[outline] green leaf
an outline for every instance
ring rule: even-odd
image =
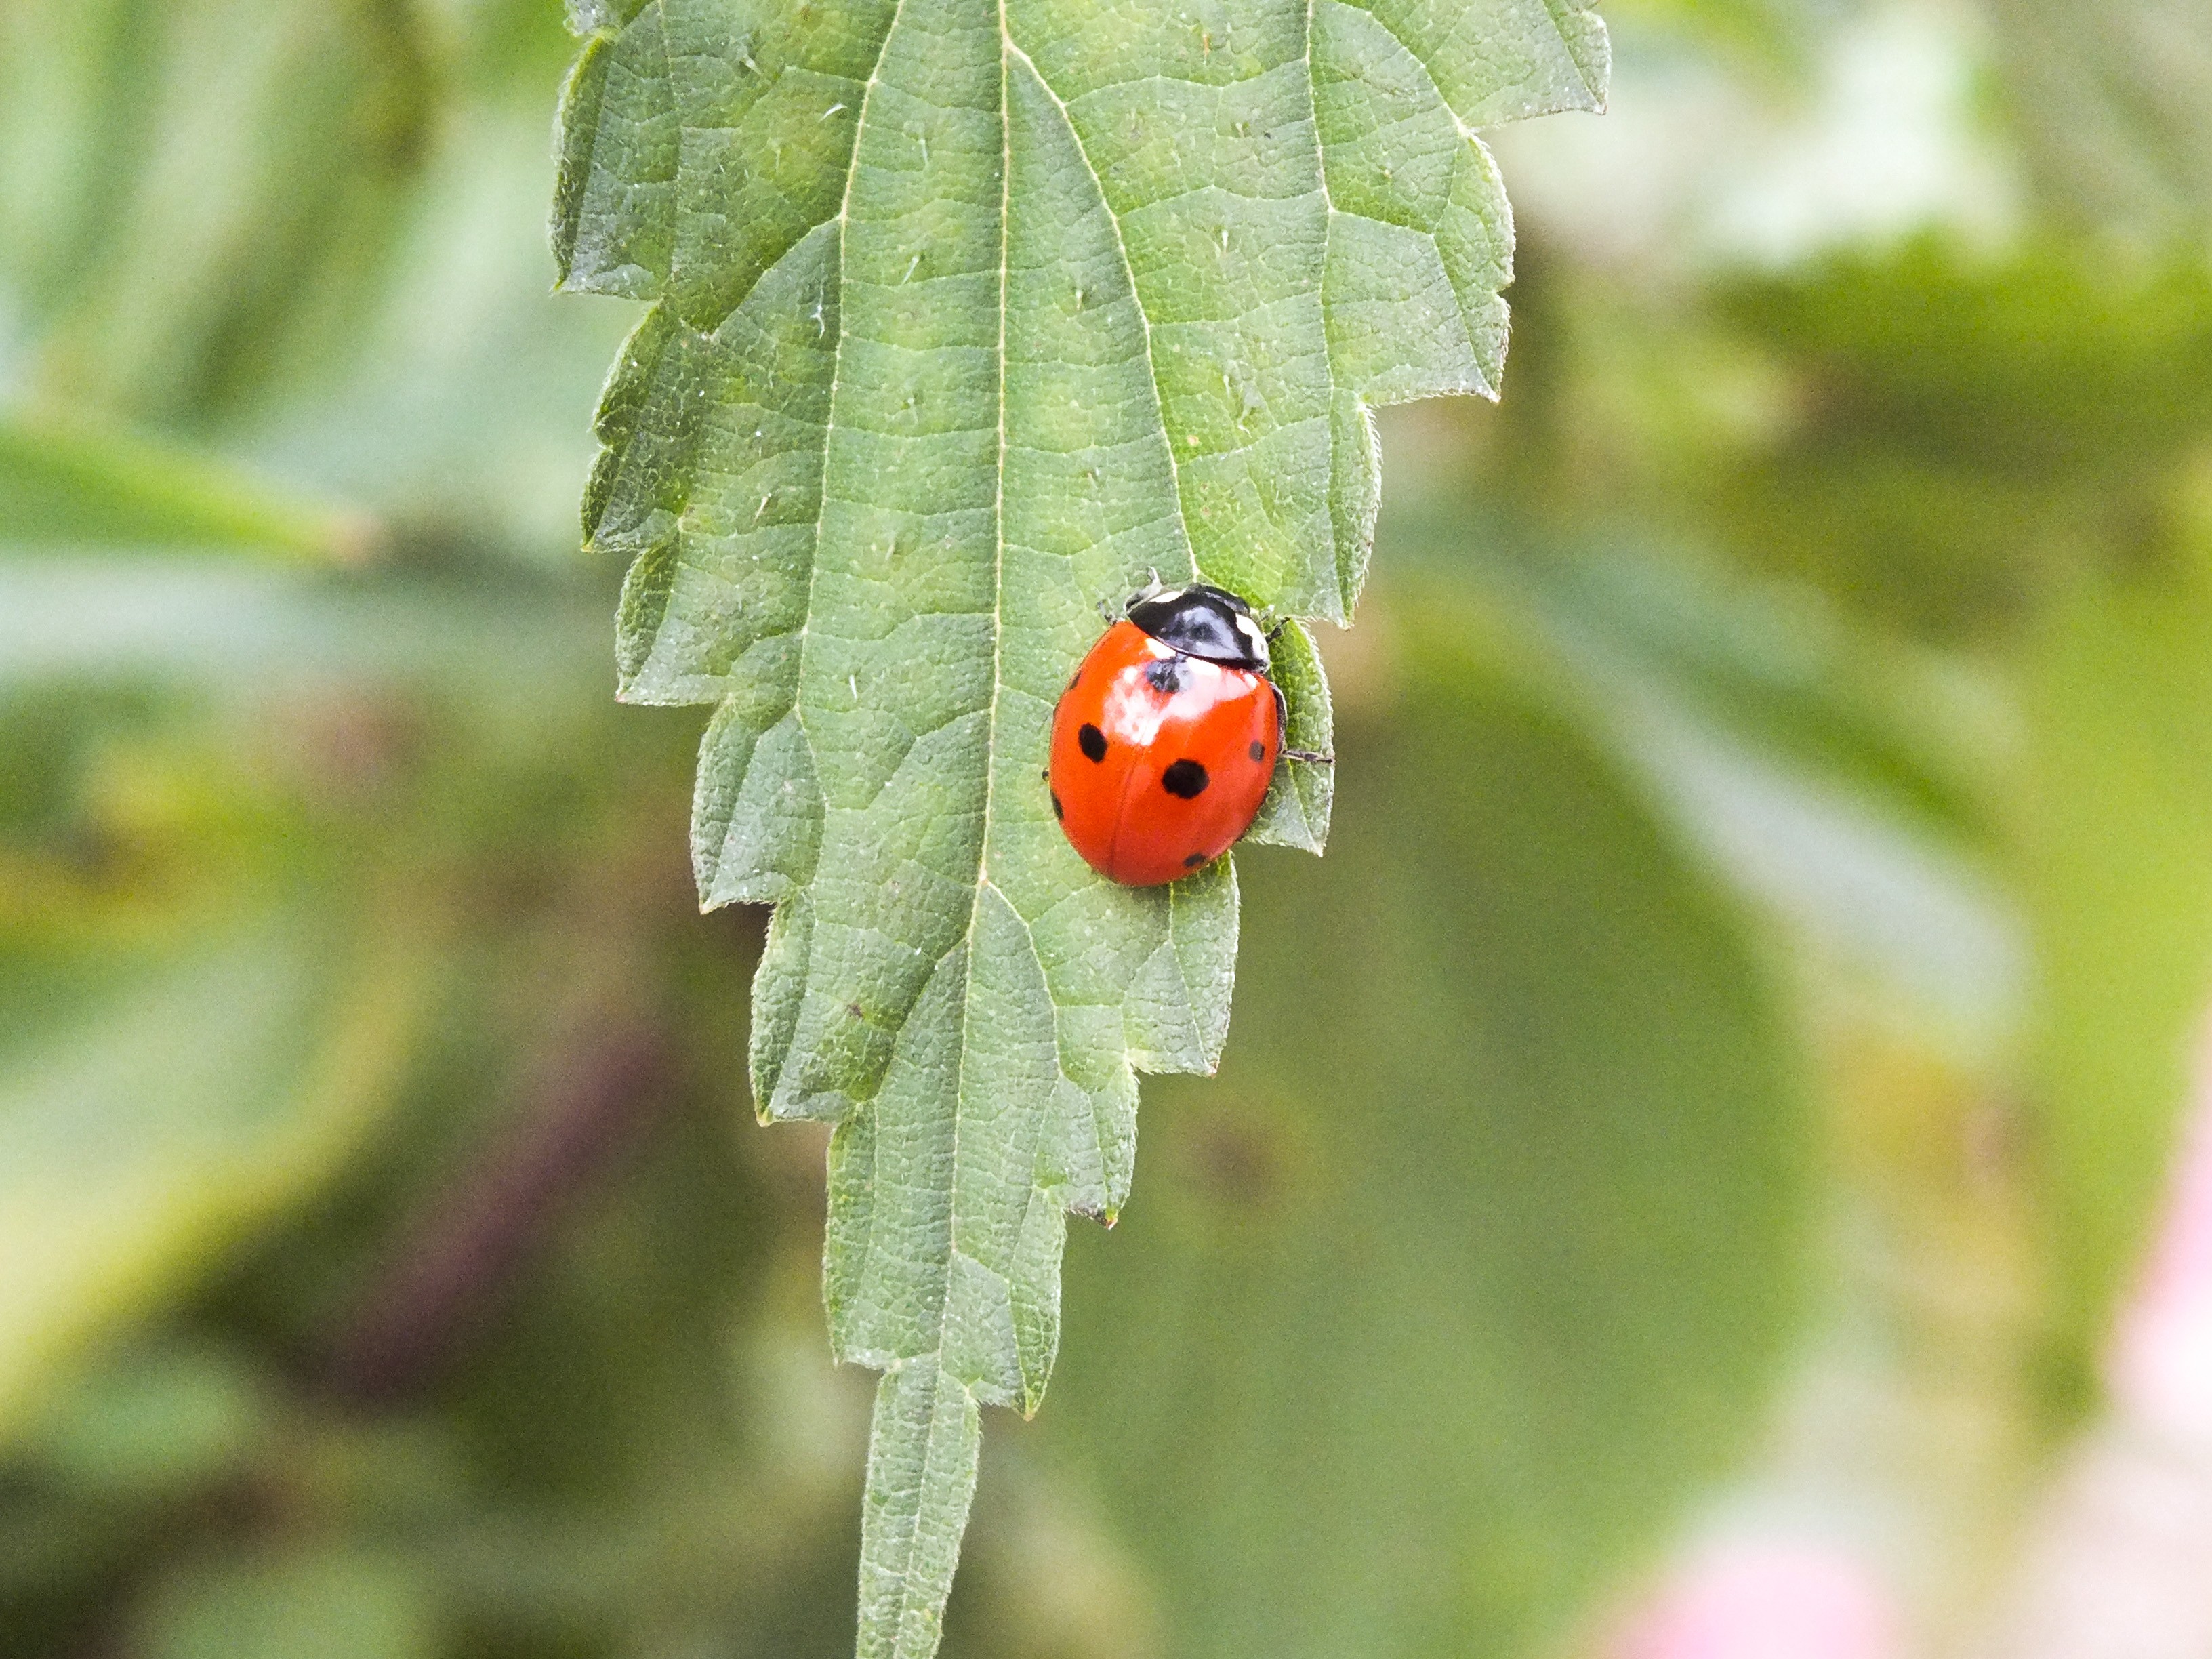
[[[1498,386],[1511,236],[1504,197],[1474,125],[1600,102],[1605,37],[1587,9],[1421,0],[1247,0],[1198,12],[980,0],[859,0],[733,7],[723,0],[572,0],[586,46],[568,87],[553,239],[566,287],[654,301],[609,383],[585,520],[593,545],[630,560],[619,643],[623,696],[637,702],[715,704],[700,769],[693,854],[703,899],[778,906],[757,982],[751,1069],[763,1115],[835,1121],[828,1294],[838,1354],[884,1370],[864,1536],[864,1653],[931,1652],[973,1480],[975,1403],[1036,1407],[1055,1352],[1063,1211],[1111,1218],[1129,1190],[1138,1070],[1209,1072],[1224,1038],[1237,920],[1229,860],[1162,890],[1121,890],[1088,872],[1058,832],[1039,781],[1052,702],[1098,630],[1097,611],[1146,579],[1206,576],[1281,617],[1348,619],[1363,577],[1378,492],[1372,404]],[[1319,848],[1329,795],[1292,766],[1266,823],[1269,838]],[[1310,642],[1288,625],[1293,727],[1327,744],[1327,709]]]
[[[1877,633],[1816,592],[1722,577],[1687,559],[1609,545],[1583,548],[1507,526],[1473,538],[1463,523],[1446,520],[1425,552],[1432,568],[1454,570],[1483,599],[1498,645],[1540,678],[1563,675],[1596,713],[1611,717],[1659,697],[1725,728],[1747,751],[1787,757],[1809,774],[1845,783],[1856,796],[1966,840],[1987,841],[2002,786],[1997,769],[2009,753],[1972,714],[1979,710],[1948,663],[1893,635]]]
[[[351,562],[368,553],[376,533],[373,521],[248,477],[212,457],[156,443],[125,431],[18,415],[0,417],[0,547],[61,544],[161,548],[220,548],[313,561]]]
[[[1790,418],[1769,441],[1714,452],[1676,468],[1668,482],[1747,562],[1813,579],[1867,614],[1919,631],[1960,638],[2001,636],[2101,554],[2129,557],[2163,513],[2167,477],[2195,454],[2212,412],[2212,272],[2194,246],[2127,254],[2033,240],[2000,263],[1932,240],[1744,286],[1724,296],[1724,310],[1771,353],[1796,408],[1849,410],[1850,419]]]
[[[121,1504],[144,1494],[179,1497],[243,1469],[267,1408],[256,1377],[240,1357],[210,1345],[175,1340],[129,1347],[72,1380],[32,1425],[24,1447],[33,1464],[76,1489]]]
[[[305,1195],[347,1158],[388,1104],[428,988],[424,939],[398,925],[353,950],[305,909],[271,913],[171,962],[106,970],[106,986],[88,985],[85,968],[9,959],[8,1042],[0,1059],[0,1435],[11,1431],[57,1369],[114,1321],[147,1307],[260,1221]]]
[[[471,708],[496,712],[523,730],[517,746],[542,745],[548,708],[589,706],[603,683],[586,647],[605,614],[576,594],[534,580],[387,575],[367,580],[223,556],[137,560],[39,551],[0,559],[0,692],[56,682],[178,682],[228,699],[262,697],[349,676],[374,684],[441,684],[465,693]]]
[[[1996,0],[1990,36],[2002,108],[2021,143],[2026,173],[2046,212],[2096,230],[2179,234],[2194,241],[2212,216],[2212,64],[2202,51],[2177,46],[2203,40],[2206,14],[2193,0],[2110,7],[2074,0]]]
[[[37,349],[27,379],[45,401],[142,416],[191,420],[235,410],[278,383],[311,374],[325,349],[356,349],[362,338],[349,313],[377,278],[402,218],[406,190],[429,150],[434,53],[422,9],[378,0],[90,0],[50,12],[15,5],[0,9],[0,283],[16,289]]]
[[[2094,1396],[2091,1368],[2119,1296],[2146,1245],[2199,1054],[2212,983],[2212,589],[2202,547],[2135,580],[2086,580],[2045,617],[2023,654],[2030,769],[2020,822],[2020,874],[2041,970],[2035,1079],[2036,1162],[2056,1302],[2058,1382],[2071,1406]]]
[[[1757,944],[1690,853],[1664,835],[1638,785],[1571,726],[1471,651],[1465,605],[1427,586],[1393,595],[1405,646],[1390,712],[1346,723],[1344,815],[1328,861],[1255,870],[1237,1038],[1215,1083],[1163,1085],[1145,1187],[1113,1237],[1072,1250],[1068,1352],[1037,1451],[1094,1491],[1159,1594],[1163,1654],[1218,1659],[1467,1659],[1552,1652],[1700,1490],[1757,1441],[1802,1306],[1811,1192],[1805,1085]]]
[[[1547,535],[1508,522],[1474,535],[1462,524],[1427,549],[1429,568],[1449,571],[1468,600],[1450,609],[1462,644],[1546,696],[1646,790],[1654,806],[1692,841],[1729,887],[1785,929],[1792,949],[1881,992],[1922,1029],[1985,1054],[2009,1042],[2018,1024],[2024,967],[2011,902],[1995,884],[2002,830],[2009,828],[2018,764],[2017,724],[1993,677],[1864,626],[1814,592],[1734,580],[1686,558],[1595,547],[1571,551]],[[1397,560],[1423,551],[1401,525],[1388,539]]]
[[[134,1623],[132,1650],[153,1659],[283,1659],[309,1652],[335,1659],[431,1659],[441,1650],[433,1611],[410,1561],[353,1548],[298,1547],[189,1565],[159,1584]]]

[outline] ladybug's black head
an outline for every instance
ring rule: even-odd
[[[1210,585],[1195,583],[1144,592],[1132,597],[1127,609],[1127,618],[1151,636],[1187,655],[1263,673],[1269,666],[1268,642],[1247,605],[1235,595]]]

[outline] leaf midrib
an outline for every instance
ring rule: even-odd
[[[1006,403],[1006,325],[1011,249],[1011,135],[1007,56],[1012,43],[1006,27],[1005,0],[997,0],[1001,136],[1001,179],[997,317],[996,445],[994,477],[991,692],[986,715],[983,754],[984,793],[977,868],[969,921],[964,933],[960,1035],[951,1097],[951,1188],[947,1200],[948,1256],[944,1293],[950,1298],[951,1257],[961,1254],[959,1203],[966,1066],[970,1049],[975,935],[985,893],[997,890],[989,873],[995,829],[994,816],[1005,616],[1005,480],[1007,445]],[[940,1304],[937,1334],[939,1363],[942,1364],[946,1308]],[[856,122],[854,162],[856,167],[861,134]],[[1036,949],[1025,918],[1021,920],[1034,957]],[[1008,910],[1020,919],[1018,909],[1007,901]]]

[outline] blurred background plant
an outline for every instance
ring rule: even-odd
[[[1522,237],[1505,402],[1393,410],[1375,588],[1357,631],[1330,639],[1344,781],[1329,858],[1250,854],[1237,1024],[1220,1079],[1148,1080],[1139,1188],[1121,1227],[1071,1243],[1064,1356],[1041,1419],[994,1433],[945,1651],[957,1659],[1259,1655],[1870,1659],[1921,1653],[2184,1656],[2212,1648],[2212,1182],[2171,1178],[2212,964],[2212,18],[2199,0],[1620,0],[1613,112],[1502,134]],[[612,571],[575,552],[590,404],[631,309],[547,293],[551,95],[571,47],[552,0],[0,0],[0,1656],[830,1656],[848,1650],[867,1381],[830,1368],[818,1304],[822,1140],[751,1124],[740,1060],[758,916],[695,914],[683,848],[696,716],[611,706]]]

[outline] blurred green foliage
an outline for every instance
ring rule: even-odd
[[[1528,213],[1512,383],[1499,410],[1412,410],[1385,429],[1391,483],[1369,614],[1328,649],[1340,701],[1339,836],[1326,861],[1250,854],[1237,1016],[1220,1079],[1147,1084],[1138,1189],[1121,1226],[1072,1243],[1066,1341],[1051,1411],[993,1445],[945,1651],[954,1656],[1546,1653],[1574,1638],[1721,1481],[1758,1466],[1786,1382],[1831,1353],[1839,1305],[1925,1333],[1960,1273],[1996,1273],[2015,1224],[2043,1294],[1966,1357],[1926,1335],[1948,1387],[2032,1396],[2044,1435],[2094,1396],[2094,1350],[2147,1232],[2212,974],[2212,324],[2184,145],[2142,149],[2158,213],[2052,160],[2006,45],[1994,133],[2038,182],[2011,241],[1973,247],[1941,230],[1771,269],[1651,275]],[[866,1382],[829,1367],[819,1306],[822,1141],[751,1124],[740,1058],[757,918],[696,915],[683,850],[696,720],[611,707],[613,573],[573,552],[589,409],[627,309],[546,297],[547,110],[569,45],[550,2],[0,0],[0,1655],[833,1655],[848,1647]],[[1786,105],[1833,40],[1828,10],[1648,5],[1620,33],[1624,63],[1710,60]],[[1868,1212],[1932,1245],[1875,1274],[1851,1243]]]
[[[1073,1248],[1065,1378],[1030,1433],[1087,1470],[1158,1583],[1173,1652],[1233,1655],[1539,1652],[1641,1550],[1692,1476],[1716,1477],[1784,1352],[1796,1309],[1810,1150],[1800,1068],[1737,921],[1583,736],[1473,651],[1463,598],[1400,588],[1409,611],[1392,706],[1340,726],[1342,806],[1322,866],[1250,860],[1235,1042],[1218,1079],[1153,1084],[1144,1200],[1112,1236]]]

